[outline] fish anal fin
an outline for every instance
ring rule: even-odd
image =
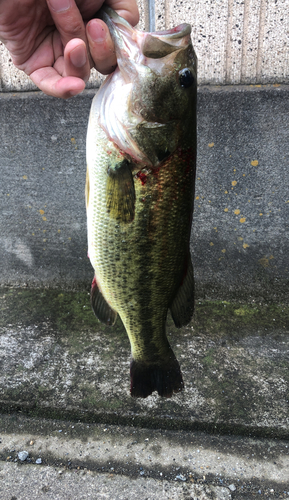
[[[110,216],[120,222],[128,223],[133,221],[135,213],[135,193],[134,182],[130,166],[128,160],[125,159],[113,168],[109,167],[108,172],[106,188],[106,207]]]
[[[91,305],[95,315],[101,322],[107,325],[112,326],[115,322],[117,318],[117,312],[113,310],[104,298],[97,284],[96,278],[94,277],[91,288]]]
[[[194,278],[193,267],[190,256],[189,254],[188,264],[186,269],[186,273],[183,280],[176,294],[170,307],[172,317],[174,321],[176,327],[180,328],[181,327],[188,324],[191,320],[193,315],[194,309]]]
[[[181,372],[179,364],[177,360],[173,355],[172,359],[165,363],[155,364],[148,364],[132,359],[130,370],[131,380],[131,396],[145,398],[150,395],[156,390],[160,396],[170,398],[173,394],[182,391],[184,386]]]

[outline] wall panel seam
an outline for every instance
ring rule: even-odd
[[[261,0],[260,9],[259,23],[258,38],[258,45],[256,63],[256,79],[257,83],[261,83],[262,77],[263,54],[263,43],[265,24],[266,12],[267,4],[267,0]]]
[[[148,6],[149,24],[149,31],[151,32],[155,31],[155,0],[148,0]]]

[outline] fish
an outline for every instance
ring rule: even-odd
[[[118,67],[106,79],[92,101],[87,133],[87,150],[86,203],[87,215],[88,253],[95,274],[91,287],[91,304],[96,317],[107,325],[114,325],[119,314],[129,338],[132,358],[130,366],[131,396],[145,398],[157,390],[159,396],[168,398],[185,388],[180,366],[166,336],[166,322],[169,309],[175,325],[179,328],[191,321],[194,308],[194,276],[190,248],[196,165],[196,127],[197,59],[191,40],[191,26],[185,23],[166,31],[145,32],[133,27],[109,7],[103,7],[99,16],[107,24],[114,43]]]

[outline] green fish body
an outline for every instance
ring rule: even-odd
[[[193,313],[194,299],[194,279],[189,247],[193,208],[196,159],[196,107],[197,63],[190,37],[190,26],[185,24],[166,32],[145,33],[133,28],[108,7],[102,11],[102,17],[108,25],[115,44],[118,66],[114,73],[107,78],[92,103],[87,136],[87,175],[86,194],[89,256],[95,272],[91,293],[92,307],[97,317],[106,324],[113,325],[119,313],[128,334],[132,351],[131,374],[131,396],[146,397],[156,390],[160,396],[168,397],[184,388],[179,364],[166,338],[166,319],[169,308],[177,327],[189,323]]]

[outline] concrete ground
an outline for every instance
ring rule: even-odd
[[[130,353],[128,340],[121,322],[111,329],[100,324],[91,312],[88,292],[64,292],[59,290],[3,288],[1,292],[0,343],[1,388],[0,393],[0,500],[105,498],[114,499],[213,499],[289,498],[289,454],[288,369],[289,344],[288,309],[285,304],[247,303],[219,301],[197,301],[195,317],[187,327],[177,330],[168,318],[167,331],[170,342],[181,364],[186,389],[170,399],[163,399],[154,394],[144,400],[131,398],[129,391],[129,369]]]
[[[1,500],[60,499],[135,499],[203,499],[227,500],[232,499],[257,499],[289,498],[289,442],[284,440],[243,438],[236,436],[209,435],[199,432],[155,430],[136,427],[99,424],[88,424],[81,422],[27,418],[21,412],[8,415],[2,415],[0,419],[1,449],[0,454],[0,496]]]

